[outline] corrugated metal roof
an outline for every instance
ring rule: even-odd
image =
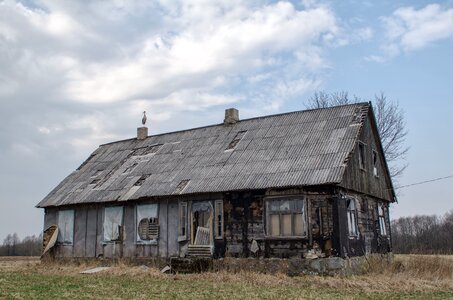
[[[102,145],[75,171],[66,178],[38,204],[38,207],[57,206],[71,204],[116,201],[125,201],[145,197],[214,192],[340,183],[346,166],[345,162],[357,141],[358,134],[369,107],[368,102],[349,105],[288,113],[243,120],[233,125],[226,126],[222,124],[152,136],[143,140],[131,139]],[[234,149],[226,150],[232,141],[242,131],[246,131]],[[138,187],[133,185],[144,175],[148,175]]]

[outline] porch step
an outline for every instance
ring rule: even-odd
[[[189,245],[188,248],[188,256],[197,257],[212,257],[212,246],[210,245]]]

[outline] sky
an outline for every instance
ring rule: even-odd
[[[42,232],[44,211],[34,206],[101,144],[135,136],[143,111],[147,111],[150,135],[223,122],[224,108],[237,107],[241,118],[246,118],[305,109],[307,101],[316,91],[335,92],[345,91],[369,102],[382,92],[403,109],[408,135],[405,143],[410,148],[407,158],[408,167],[395,185],[401,186],[453,174],[452,136],[453,122],[453,1],[325,1],[205,0],[183,1],[175,0],[141,1],[26,1],[0,0],[0,243],[8,233],[18,232],[20,238]],[[398,189],[398,203],[391,206],[391,218],[421,214],[443,214],[453,208],[450,179]]]

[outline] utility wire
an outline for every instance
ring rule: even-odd
[[[397,187],[395,187],[395,189],[399,189],[408,187],[412,186],[425,184],[428,183],[442,180],[450,178],[453,178],[453,175],[448,175],[450,176],[441,177],[433,179],[423,181],[415,183],[405,185]]]

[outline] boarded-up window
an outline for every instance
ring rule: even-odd
[[[178,217],[179,215],[178,228],[178,232],[179,240],[187,240],[187,202],[180,202],[179,204]]]
[[[378,207],[379,226],[380,230],[380,234],[384,236],[386,236],[387,235],[385,219],[384,209],[383,204],[379,204]]]
[[[305,212],[305,203],[303,199],[269,199],[267,202],[267,233],[269,236],[296,237],[302,237],[307,236]]]
[[[159,236],[158,210],[158,204],[147,204],[143,205],[137,205],[137,241],[144,242],[154,240],[158,238]]]
[[[356,236],[358,235],[357,216],[356,206],[355,199],[347,199],[347,214],[348,230],[349,236]]]
[[[215,203],[215,238],[219,239],[223,238],[224,217],[223,210],[223,200],[216,200]]]
[[[58,212],[58,236],[57,240],[59,243],[66,244],[73,244],[74,226],[74,210],[62,210]]]
[[[122,234],[123,210],[123,206],[116,206],[112,207],[106,207],[104,210],[104,220],[103,224],[104,236],[104,241],[117,241],[121,240]]]

